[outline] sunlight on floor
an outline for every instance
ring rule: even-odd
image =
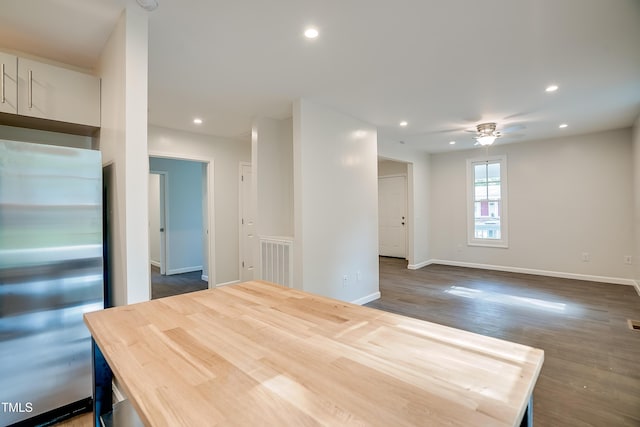
[[[443,292],[461,297],[516,306],[526,307],[559,312],[564,312],[566,308],[566,304],[547,301],[534,298],[523,297],[495,292],[486,291],[457,286],[451,286],[451,288]]]

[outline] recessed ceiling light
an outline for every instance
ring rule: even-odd
[[[305,28],[304,34],[306,38],[310,39],[314,39],[318,37],[319,33],[319,32],[316,28],[310,27],[306,29]]]
[[[456,141],[451,141],[450,140],[449,145],[455,145],[456,143]]]
[[[194,124],[202,124],[203,122],[204,121],[200,118],[194,118],[193,121]]]
[[[568,126],[568,124],[564,123],[563,123],[559,125],[559,128],[567,128]]]
[[[550,85],[544,90],[547,92],[553,92],[557,91],[559,87],[556,85]]]
[[[407,121],[401,121],[399,124],[400,126],[405,127],[409,124],[408,123]]]

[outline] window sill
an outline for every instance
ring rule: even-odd
[[[483,242],[474,241],[472,242],[467,242],[467,246],[482,247],[499,248],[506,249],[509,247],[507,243],[503,241],[489,242]]]

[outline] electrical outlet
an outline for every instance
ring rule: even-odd
[[[626,255],[623,257],[625,265],[626,264],[630,264],[628,265],[632,264],[632,256],[630,255]]]
[[[589,262],[590,260],[590,254],[587,252],[583,252],[582,255],[582,261],[585,262]]]
[[[362,276],[360,271],[357,271],[357,281],[361,281],[362,280]]]
[[[347,287],[348,281],[348,275],[344,275],[343,278],[343,287]]]

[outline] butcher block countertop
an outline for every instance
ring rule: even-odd
[[[411,425],[494,426],[519,426],[543,363],[543,351],[529,347],[390,313],[326,298],[260,281],[252,281],[239,284],[85,314],[85,321],[119,383],[128,396],[142,421],[151,426],[327,426],[346,425],[407,426]]]

